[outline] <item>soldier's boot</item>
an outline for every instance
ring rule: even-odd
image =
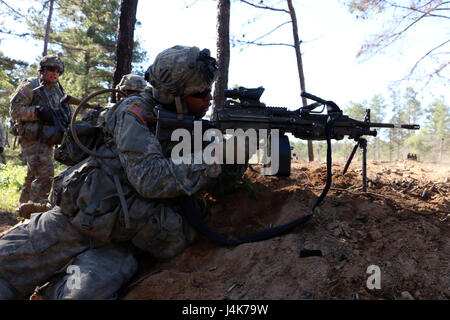
[[[0,155],[1,161],[3,164],[6,164],[6,158],[4,153],[3,151]]]
[[[19,216],[24,218],[29,220],[32,213],[45,212],[50,210],[51,208],[50,204],[48,202],[44,203],[38,203],[29,202],[25,203],[22,203],[19,207],[18,211],[17,212]]]
[[[51,189],[52,181],[52,177],[46,175],[44,176],[40,176],[35,179],[31,185],[30,192],[30,200],[35,203],[44,203],[48,202],[48,197]]]
[[[30,198],[29,190],[23,189],[20,196],[19,201],[19,203],[23,204],[28,202]]]

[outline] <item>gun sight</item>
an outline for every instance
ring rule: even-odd
[[[259,100],[265,89],[261,86],[257,88],[250,88],[240,87],[236,89],[231,89],[225,90],[225,97],[227,98],[243,100],[259,101]]]

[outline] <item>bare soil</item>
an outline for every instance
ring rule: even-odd
[[[450,298],[450,243],[449,239],[450,193],[450,166],[408,161],[397,162],[368,162],[369,192],[362,192],[361,163],[354,162],[345,175],[341,175],[344,163],[333,163],[333,185],[327,196],[310,221],[285,234],[268,240],[231,247],[215,244],[200,235],[197,241],[178,256],[168,262],[157,262],[145,256],[139,258],[141,262],[139,270],[130,283],[121,293],[123,299],[342,299],[434,299],[445,300]],[[214,197],[208,195],[207,199],[210,209],[210,226],[217,231],[232,236],[240,236],[284,223],[310,212],[326,181],[326,165],[321,163],[296,162],[292,163],[291,177],[262,176],[250,170],[246,171],[252,187],[244,185],[236,192]],[[381,272],[380,289],[368,289],[367,282],[369,277],[368,268],[372,265],[378,266]],[[0,214],[0,232],[15,221],[10,214]],[[321,256],[299,257],[302,249],[320,250]]]
[[[17,223],[18,223],[18,221],[13,212],[8,212],[0,211],[0,236],[9,229],[9,228]]]

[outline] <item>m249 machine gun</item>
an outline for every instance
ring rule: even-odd
[[[282,107],[269,107],[259,101],[264,89],[263,87],[249,89],[240,86],[238,89],[226,90],[224,95],[228,98],[224,106],[215,109],[215,126],[221,130],[240,128],[244,130],[249,129],[278,129],[280,133],[280,141],[279,145],[280,163],[277,175],[290,175],[291,151],[288,138],[285,134],[289,133],[298,138],[308,140],[327,140],[327,162],[331,167],[331,139],[341,140],[345,137],[356,140],[356,144],[347,162],[343,173],[346,172],[358,147],[362,149],[363,157],[363,191],[366,191],[366,164],[367,142],[364,136],[377,136],[377,131],[373,128],[396,128],[412,130],[421,129],[418,124],[405,124],[375,123],[370,121],[370,109],[366,109],[366,116],[362,121],[351,118],[344,114],[335,102],[323,99],[306,92],[302,92],[301,96],[314,101],[314,103],[292,111]],[[323,108],[319,111],[315,111],[319,107]]]
[[[291,151],[289,141],[285,133],[290,133],[299,139],[314,140],[327,140],[327,179],[325,187],[313,206],[311,213],[299,217],[287,223],[239,238],[228,238],[211,230],[200,217],[200,210],[191,197],[186,197],[181,202],[184,213],[188,220],[200,233],[217,242],[228,245],[233,245],[264,240],[281,234],[309,220],[326,195],[331,185],[331,165],[332,161],[331,152],[331,139],[340,140],[346,137],[356,140],[356,145],[348,160],[344,171],[346,171],[358,147],[363,150],[363,180],[364,192],[366,187],[366,153],[367,143],[363,136],[376,136],[377,132],[374,128],[398,128],[412,130],[420,129],[419,125],[380,123],[370,123],[370,110],[368,110],[363,121],[353,119],[345,115],[335,102],[322,99],[306,92],[300,95],[315,102],[293,111],[280,107],[269,107],[258,100],[264,91],[263,87],[251,89],[241,87],[236,89],[224,91],[227,99],[224,106],[216,106],[213,121],[202,120],[202,129],[216,128],[225,133],[228,129],[254,129],[279,130],[279,167],[277,175],[290,175]],[[194,116],[184,115],[183,119],[179,119],[176,113],[165,109],[161,106],[155,106],[156,134],[166,138],[170,137],[170,132],[178,128],[184,128],[188,130],[195,130],[194,124],[196,120]],[[314,111],[319,107],[323,108],[319,111]]]

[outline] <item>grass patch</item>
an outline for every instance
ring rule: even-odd
[[[23,165],[18,156],[19,152],[16,150],[7,149],[6,154],[7,161],[6,165],[0,163],[0,209],[4,211],[15,211],[19,205],[19,200],[24,180],[26,175],[27,169],[26,165]],[[55,161],[54,163],[56,176],[58,174],[68,167]]]
[[[26,173],[26,166],[20,165],[16,165],[8,161],[6,165],[0,164],[0,208],[3,210],[13,211],[18,207],[19,203],[19,199],[22,187]]]

